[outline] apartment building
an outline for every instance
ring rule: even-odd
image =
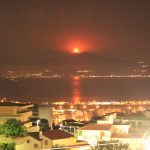
[[[0,124],[3,124],[7,119],[14,118],[21,121],[25,127],[31,127],[32,125],[31,121],[30,123],[30,118],[32,115],[32,111],[29,109],[34,106],[31,104],[15,103],[5,102],[1,102],[0,105]]]

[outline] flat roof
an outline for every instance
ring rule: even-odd
[[[129,138],[142,139],[144,135],[144,133],[129,133],[127,134],[113,134],[111,138]]]
[[[110,130],[112,126],[112,124],[98,124],[92,123],[94,124],[88,124],[78,129],[81,130]]]
[[[0,102],[0,106],[15,106],[19,107],[26,106],[33,106],[33,104],[25,103],[20,103],[6,102]]]

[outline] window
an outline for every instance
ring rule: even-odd
[[[142,122],[139,122],[138,125],[140,128],[142,126]]]
[[[27,143],[30,143],[30,140],[27,140]]]
[[[34,148],[38,148],[38,144],[34,144]]]
[[[46,140],[44,141],[45,145],[48,145],[48,141]]]

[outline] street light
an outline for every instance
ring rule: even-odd
[[[36,123],[37,125],[37,131],[39,131],[39,126],[40,120],[38,119]]]

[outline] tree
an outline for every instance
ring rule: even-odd
[[[13,138],[25,136],[27,134],[27,130],[26,129],[22,124],[20,120],[12,119],[8,119],[4,124],[0,126],[0,134],[6,136],[4,137],[9,137]]]
[[[0,142],[0,150],[5,150],[6,148],[5,144]]]
[[[97,142],[99,143],[95,146],[91,147],[91,150],[129,150],[129,144],[120,143],[119,141],[100,141],[102,142]]]
[[[0,150],[15,150],[15,143],[11,142],[12,143],[7,142],[9,143],[5,142],[0,142]]]

